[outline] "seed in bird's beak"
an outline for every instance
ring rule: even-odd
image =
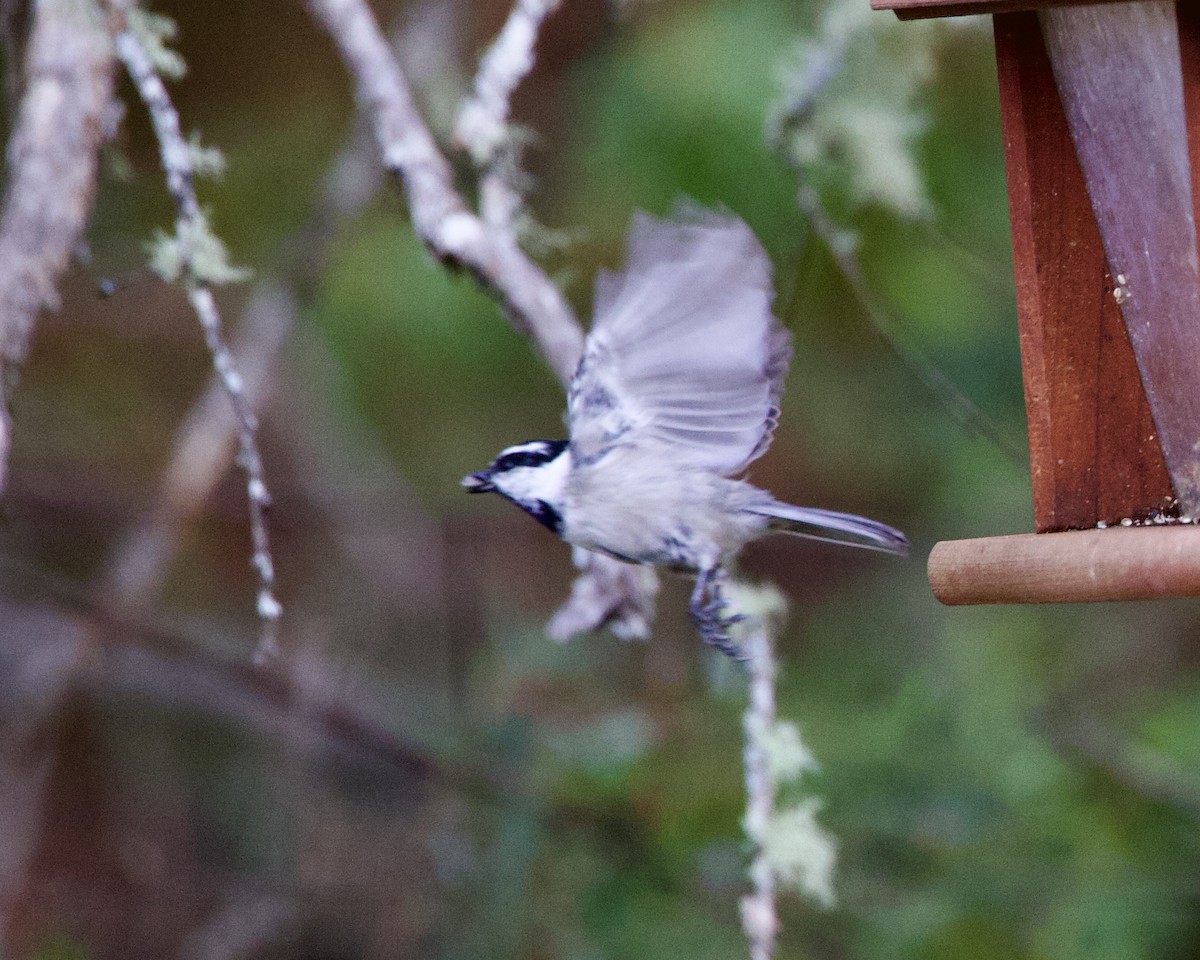
[[[478,472],[466,476],[462,479],[461,484],[467,492],[474,493],[480,493],[494,491],[494,486],[485,472]]]

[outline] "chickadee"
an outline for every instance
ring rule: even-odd
[[[770,261],[749,228],[736,217],[684,204],[667,221],[636,213],[630,226],[623,272],[600,271],[596,281],[593,325],[568,392],[568,440],[535,440],[504,449],[488,468],[463,478],[462,485],[471,493],[497,492],[569,543],[631,563],[657,565],[697,575],[689,609],[702,639],[736,656],[727,629],[738,617],[724,618],[720,588],[726,565],[747,542],[774,531],[903,555],[909,543],[900,531],[865,517],[786,504],[735,476],[767,450],[778,420],[778,406],[792,350],[791,335],[770,312],[773,295]]]

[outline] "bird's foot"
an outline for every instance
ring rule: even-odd
[[[691,610],[692,619],[698,634],[703,642],[715,648],[739,663],[746,663],[747,657],[740,644],[729,633],[730,628],[746,619],[741,613],[723,617],[725,602],[714,583],[709,592],[709,600],[704,603],[693,603]]]

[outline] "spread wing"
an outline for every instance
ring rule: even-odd
[[[711,212],[690,204],[679,206],[669,220],[636,213],[629,231],[625,264],[619,273],[602,272],[597,276],[593,326],[569,393],[568,416],[573,455],[584,462],[595,459],[616,445],[660,443],[670,448],[672,459],[730,475],[738,472],[768,449],[778,417],[778,404],[791,352],[791,337],[770,311],[773,297],[770,261],[749,228],[733,214]]]

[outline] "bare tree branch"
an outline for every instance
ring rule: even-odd
[[[419,114],[408,85],[369,8],[360,0],[305,0],[312,14],[329,31],[354,79],[357,98],[375,133],[387,168],[402,180],[415,230],[434,255],[450,265],[465,267],[498,296],[513,327],[532,337],[561,384],[567,385],[582,355],[583,334],[579,323],[556,285],[521,251],[507,231],[491,230],[481,218],[469,210],[454,187],[452,170]]]
[[[128,0],[109,0],[119,22],[116,43],[118,53],[150,115],[159,144],[168,190],[176,208],[176,243],[186,294],[200,323],[221,385],[233,408],[238,426],[239,464],[245,472],[253,549],[252,562],[259,579],[257,610],[262,626],[255,661],[264,662],[278,655],[277,622],[283,610],[275,596],[275,574],[265,516],[270,500],[257,440],[257,419],[223,334],[222,322],[212,290],[197,262],[197,240],[208,233],[194,189],[192,153],[180,130],[179,116],[149,54],[126,20],[132,7]]]
[[[0,491],[5,486],[11,431],[6,402],[16,380],[18,366],[26,358],[36,317],[40,309],[58,307],[57,282],[84,230],[94,195],[98,150],[114,117],[112,95],[113,47],[95,8],[75,0],[44,0],[34,5],[33,23],[26,53],[25,82],[18,118],[8,149],[8,187],[0,220],[0,383],[5,395],[0,411]]]
[[[562,385],[568,385],[582,355],[583,337],[581,326],[559,290],[517,244],[506,214],[482,218],[470,210],[454,187],[452,171],[418,111],[407,81],[364,0],[305,0],[312,14],[328,30],[354,79],[357,99],[375,134],[387,169],[399,177],[403,185],[415,230],[432,252],[448,265],[466,267],[488,289],[497,294],[514,329],[531,337]],[[657,583],[652,577],[631,577],[622,563],[596,554],[589,560],[571,596],[550,627],[559,636],[610,625],[621,635],[645,637]],[[511,89],[523,74],[519,70],[508,69],[509,80],[497,81]],[[534,38],[527,34],[522,48],[532,51]]]
[[[569,598],[552,617],[546,628],[548,635],[557,642],[565,642],[575,635],[607,626],[621,639],[646,639],[655,613],[655,602],[659,587],[658,576],[652,567],[619,562],[601,554],[575,547],[573,554],[575,565],[581,572],[574,582]]]
[[[296,906],[291,899],[277,894],[264,893],[250,897],[238,894],[222,904],[204,924],[187,936],[182,945],[181,955],[187,960],[237,960],[259,956],[277,943],[281,936],[297,924],[298,919]]]
[[[8,186],[0,219],[0,473],[0,492],[5,486],[12,429],[6,404],[28,351],[38,311],[59,306],[56,286],[86,227],[95,191],[99,149],[119,114],[112,96],[114,57],[111,41],[96,7],[73,0],[43,0],[23,8],[7,3],[0,12],[7,56],[7,96],[23,91],[8,149]],[[67,694],[87,645],[77,625],[47,622],[36,613],[6,603],[2,619],[8,629],[0,639],[0,724],[5,733],[0,759],[0,940],[6,941],[13,906],[23,886],[43,826],[45,790],[55,757],[41,749],[52,720]],[[32,18],[21,71],[17,33],[23,31],[25,15]]]
[[[45,829],[46,791],[56,759],[54,723],[71,692],[89,652],[88,634],[75,618],[57,616],[39,608],[0,597],[0,751],[0,951],[8,941],[14,913],[29,879],[39,841]]]

